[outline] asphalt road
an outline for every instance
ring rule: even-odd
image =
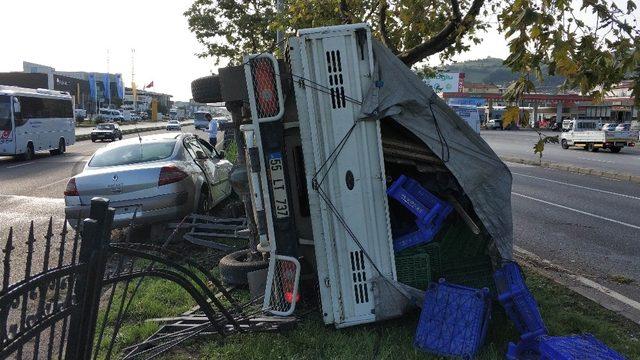
[[[513,175],[512,204],[515,245],[544,259],[591,279],[636,301],[640,301],[640,262],[638,258],[640,251],[640,186],[631,183],[537,167],[508,163]]]
[[[31,220],[33,220],[36,238],[34,258],[38,258],[43,252],[44,236],[49,219],[53,217],[53,229],[55,233],[59,233],[64,222],[64,197],[63,193],[69,178],[81,172],[86,163],[97,149],[105,146],[110,142],[99,142],[93,143],[87,140],[77,142],[67,148],[67,152],[61,156],[52,156],[47,152],[37,153],[34,160],[26,162],[9,157],[0,157],[0,246],[4,247],[9,230],[12,226],[14,233],[14,260],[24,259],[28,229]],[[22,269],[23,264],[15,264],[20,271],[12,271],[12,280],[18,278],[24,273]],[[182,131],[191,132],[197,131],[191,126],[185,126]],[[142,133],[142,135],[166,132],[163,130]],[[196,133],[207,139],[206,134],[199,130]],[[124,135],[124,138],[134,137],[137,135]]]
[[[543,160],[565,164],[610,171],[627,173],[640,176],[640,146],[636,148],[623,148],[621,152],[617,154],[612,153],[607,150],[602,150],[596,153],[589,152],[581,148],[572,148],[565,150],[558,144],[546,144],[543,154]],[[499,156],[509,156],[537,160],[539,155],[533,153],[533,146],[538,140],[538,134],[533,131],[500,131],[482,130],[481,135]],[[545,135],[559,135],[559,132],[546,132]]]

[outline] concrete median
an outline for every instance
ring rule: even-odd
[[[509,156],[500,156],[501,159],[506,162],[518,163],[522,164],[535,166],[577,173],[587,175],[591,175],[623,181],[625,181],[640,184],[640,176],[624,173],[612,171],[597,169],[565,164],[557,163],[546,161],[540,161],[531,159],[527,159]]]
[[[156,126],[149,126],[137,128],[130,128],[121,130],[123,135],[139,133],[166,129],[166,122],[165,124]],[[75,140],[78,141],[91,140],[91,133],[86,134],[76,134]],[[186,122],[180,124],[183,126],[188,126],[193,125],[193,122]]]

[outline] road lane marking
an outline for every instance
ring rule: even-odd
[[[18,195],[8,195],[0,194],[0,199],[15,200],[23,200],[34,201],[43,202],[60,203],[64,203],[64,199],[62,198],[39,197],[28,196]]]
[[[564,185],[593,191],[619,196],[636,200],[640,200],[640,197],[633,196],[604,190],[578,185],[560,181],[548,179],[546,178],[529,175],[515,172],[512,172],[512,174],[536,179],[550,182]]]
[[[34,163],[34,161],[30,161],[32,162],[23,163],[10,166],[7,166],[6,169],[10,169],[19,167],[32,164]]]
[[[47,184],[36,188],[36,190],[38,190],[46,188],[64,181],[66,181],[70,179],[71,178],[67,177],[54,182],[50,183]]]
[[[640,303],[602,285],[592,280],[582,276],[574,274],[570,271],[561,266],[552,263],[529,251],[514,245],[514,249],[515,251],[530,257],[536,258],[543,262],[547,263],[562,270],[564,272],[570,277],[584,285],[615,299],[637,310],[640,310]]]
[[[562,205],[554,203],[539,199],[515,192],[510,192],[514,195],[553,206],[555,206],[567,210],[573,211],[582,214],[594,217],[599,219],[608,221],[635,229],[640,230],[640,226],[635,225],[624,222],[618,220],[612,219],[595,214],[576,209]]]

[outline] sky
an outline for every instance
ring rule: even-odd
[[[194,0],[108,0],[32,0],[6,1],[2,2],[2,28],[21,30],[5,32],[3,39],[3,49],[0,53],[0,72],[22,71],[22,60],[54,67],[55,70],[122,73],[125,84],[130,87],[132,67],[132,49],[135,49],[135,80],[139,87],[153,81],[155,86],[150,90],[172,94],[175,100],[185,101],[190,98],[190,83],[194,79],[217,71],[212,58],[202,59],[195,56],[202,48],[188,29],[187,20],[182,14]],[[482,44],[474,46],[470,51],[454,59],[459,61],[488,57],[507,57],[507,47],[504,38],[495,31],[490,31]]]

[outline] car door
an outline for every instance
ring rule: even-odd
[[[214,199],[214,203],[218,202],[230,195],[232,190],[229,180],[229,173],[232,166],[230,162],[219,158],[219,154],[207,141],[197,138],[198,142],[209,158],[214,167],[213,185],[215,189],[215,193],[218,197]]]
[[[210,157],[200,144],[195,136],[185,139],[185,146],[195,162],[203,172],[206,179],[207,179],[207,183],[211,197],[212,206],[218,203],[221,195],[216,185],[215,172],[215,165]],[[202,158],[199,158],[199,153],[202,153]]]

